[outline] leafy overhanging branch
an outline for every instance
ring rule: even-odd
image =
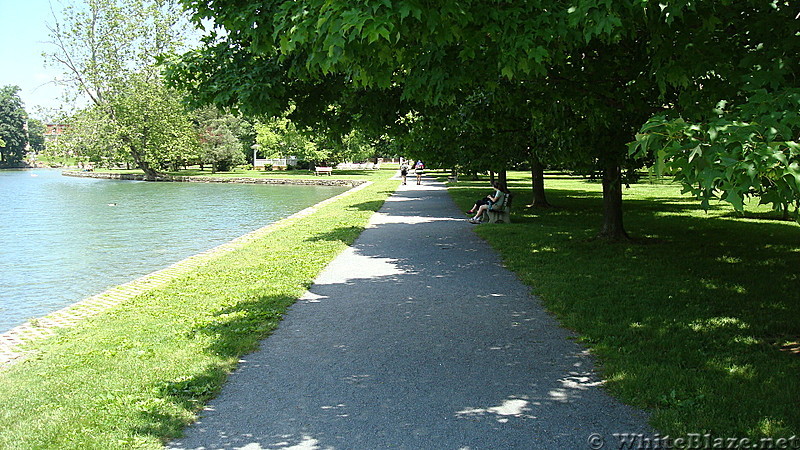
[[[788,89],[775,95],[763,90],[756,91],[744,104],[729,111],[720,111],[716,119],[703,122],[691,122],[679,117],[673,118],[663,115],[653,117],[643,126],[630,146],[631,155],[655,154],[656,158],[656,171],[670,173],[684,186],[684,190],[702,201],[703,207],[708,207],[710,199],[718,199],[728,202],[738,211],[742,211],[746,198],[758,198],[761,204],[769,204],[776,210],[782,210],[787,214],[789,205],[795,205],[795,217],[800,220],[797,210],[800,205],[800,144],[796,141],[800,131],[800,89]]]

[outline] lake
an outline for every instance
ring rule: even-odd
[[[114,286],[130,281],[267,225],[347,190],[346,187],[212,183],[182,183],[103,180],[62,176],[58,170],[0,171],[0,334],[32,318],[42,316]]]

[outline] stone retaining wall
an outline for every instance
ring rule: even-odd
[[[293,179],[230,177],[196,176],[164,176],[152,181],[169,182],[188,182],[221,183],[259,184],[282,185],[311,185],[334,186],[357,186],[366,182],[363,180],[346,180],[325,178],[315,179]],[[66,176],[108,179],[146,181],[144,174],[133,174],[97,172],[69,171],[65,171],[61,174]]]

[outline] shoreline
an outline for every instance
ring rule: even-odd
[[[263,178],[237,177],[193,176],[168,176],[160,177],[155,180],[147,180],[143,174],[114,173],[104,172],[86,172],[70,170],[66,170],[62,172],[63,176],[118,180],[172,182],[228,183],[249,184],[292,185],[346,186],[358,186],[367,182],[363,180],[353,180],[333,179],[329,178],[309,179]]]

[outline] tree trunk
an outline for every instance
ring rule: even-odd
[[[507,173],[506,169],[504,169],[497,173],[497,182],[501,190],[505,191],[503,192],[508,192],[507,179]]]
[[[126,143],[136,166],[144,172],[145,179],[149,181],[153,181],[161,177],[163,175],[152,168],[151,168],[148,162],[144,161],[129,136],[121,136],[122,141]]]
[[[623,221],[622,198],[621,167],[615,160],[609,160],[604,162],[602,183],[603,187],[603,200],[604,210],[603,225],[598,237],[609,240],[616,241],[626,240],[630,238],[624,230]]]
[[[137,164],[140,169],[145,173],[145,179],[149,181],[154,181],[163,176],[164,175],[155,170],[150,167],[149,163],[140,160]]]
[[[154,181],[164,176],[163,174],[150,167],[150,163],[146,162],[140,153],[137,146],[134,142],[133,137],[126,133],[124,133],[119,137],[127,147],[136,167],[143,171],[144,173],[145,180]],[[116,114],[114,109],[103,103],[102,98],[94,99],[96,106],[104,106],[111,120],[116,121]],[[147,138],[148,131],[146,127],[141,136],[142,143],[141,148],[145,148],[144,143]]]
[[[549,207],[551,206],[547,200],[546,197],[544,185],[544,166],[536,156],[531,156],[532,191],[533,193],[532,201],[529,207]]]

